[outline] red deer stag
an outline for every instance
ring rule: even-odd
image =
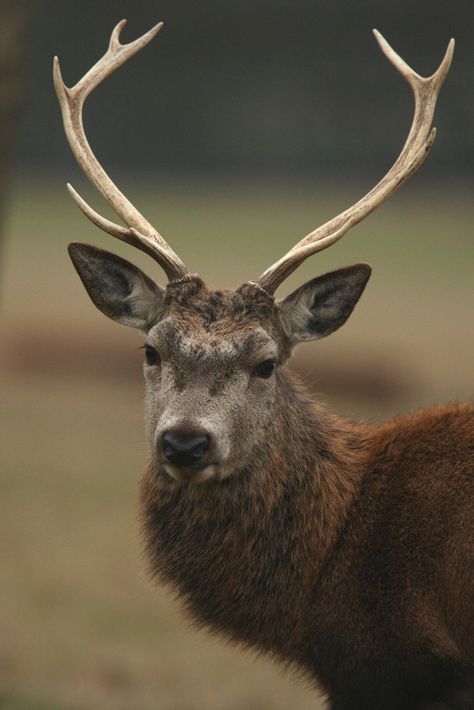
[[[181,261],[166,242],[111,181],[92,152],[82,126],[82,106],[87,96],[101,81],[154,38],[161,24],[130,44],[120,44],[121,21],[112,34],[108,51],[72,89],[65,86],[55,59],[54,78],[69,144],[83,171],[126,226],[119,225],[99,215],[69,186],[72,197],[90,220],[104,231],[148,253],[161,265],[169,281],[164,289],[126,260],[90,245],[72,243],[69,254],[94,304],[109,317],[145,334],[146,427],[152,455],[141,483],[141,509],[145,542],[151,573],[178,592],[186,609],[196,621],[247,647],[253,647],[305,672],[328,694],[331,710],[474,709],[474,669],[473,410],[466,405],[451,405],[405,417],[377,426],[351,423],[329,414],[316,403],[285,365],[298,343],[328,336],[347,320],[363,291],[372,270],[366,263],[355,264],[310,280],[281,301],[274,298],[275,290],[306,258],[336,242],[398,188],[423,163],[436,135],[431,127],[437,95],[451,64],[453,40],[438,70],[429,78],[420,77],[398,56],[378,32],[374,33],[384,54],[414,90],[414,117],[407,141],[393,167],[363,199],[308,235],[258,277],[234,290],[212,290]]]

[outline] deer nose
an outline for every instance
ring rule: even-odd
[[[208,434],[202,430],[174,428],[167,431],[162,435],[162,449],[165,459],[176,466],[186,467],[199,466],[202,462],[209,449],[210,443],[210,438]]]

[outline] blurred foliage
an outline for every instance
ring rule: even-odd
[[[106,81],[93,98],[87,112],[88,131],[101,156],[120,165],[167,171],[207,173],[224,170],[233,174],[298,175],[345,177],[347,172],[382,170],[393,158],[409,127],[412,107],[408,88],[385,59],[370,32],[377,26],[401,54],[420,74],[431,74],[439,64],[451,35],[457,38],[455,63],[442,92],[436,120],[440,133],[428,176],[471,176],[474,153],[474,64],[472,58],[473,0],[446,3],[441,0],[365,0],[353,4],[343,0],[246,0],[230,3],[219,0],[191,3],[187,0],[80,0],[30,0],[28,43],[28,104],[19,156],[21,166],[44,170],[70,160],[60,125],[59,114],[51,84],[51,60],[54,53],[60,57],[66,83],[73,84],[104,53],[112,27],[124,16],[130,21],[122,36],[128,42],[162,19],[166,26],[152,44]]]

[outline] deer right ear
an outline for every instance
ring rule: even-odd
[[[159,319],[164,293],[164,289],[153,281],[134,265],[118,256],[93,246],[75,242],[68,245],[69,255],[89,295],[96,307],[113,320],[125,325],[146,331]]]
[[[315,278],[305,284],[280,302],[279,307],[281,324],[286,334],[293,343],[318,339],[325,337],[343,325],[352,312],[364,289],[371,273],[371,267],[367,264],[361,263],[340,269]]]

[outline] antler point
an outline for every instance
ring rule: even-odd
[[[455,39],[451,38],[448,44],[448,46],[446,51],[446,55],[449,59],[449,63],[451,63],[453,57],[455,46]]]
[[[109,49],[113,49],[117,47],[121,46],[120,39],[120,35],[124,27],[127,23],[127,19],[123,19],[119,21],[112,31],[109,44]]]
[[[60,103],[64,96],[69,91],[64,82],[61,71],[59,59],[57,56],[54,56],[53,61],[53,81],[57,96]]]
[[[378,29],[374,28],[372,31],[374,36],[375,36],[376,40],[382,49],[383,51],[383,46],[384,44],[390,46],[386,39]]]
[[[164,26],[164,22],[160,21],[147,32],[143,37],[143,38],[147,38],[147,41],[151,41],[158,33],[162,28]]]

